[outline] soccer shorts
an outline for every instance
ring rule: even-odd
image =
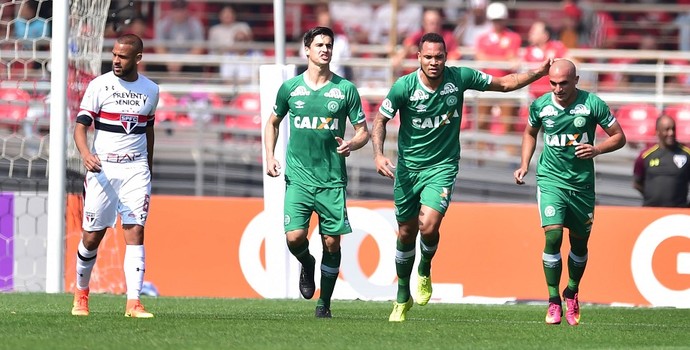
[[[545,187],[537,186],[537,197],[542,227],[553,225],[562,225],[570,229],[571,232],[583,237],[588,237],[591,231],[594,216],[595,196],[593,191],[584,192],[558,188],[551,186]]]
[[[319,222],[319,230],[321,235],[339,235],[353,232],[348,219],[346,208],[346,191],[345,187],[328,188],[322,188],[294,183],[287,183],[284,204],[284,228],[285,232],[301,229],[308,229],[311,216],[314,211],[317,214]]]
[[[147,162],[142,162],[121,164],[115,163],[101,162],[101,172],[87,172],[84,184],[84,207],[82,228],[86,231],[98,231],[108,227],[114,227],[119,213],[122,224],[138,224],[144,226],[148,216],[151,190],[151,176]]]
[[[396,218],[398,222],[404,222],[418,215],[422,204],[433,209],[444,215],[451,201],[458,170],[457,162],[452,164],[443,164],[419,171],[411,171],[399,165],[396,172],[394,188],[394,198]]]

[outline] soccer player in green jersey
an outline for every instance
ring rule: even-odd
[[[560,324],[562,315],[562,301],[559,292],[562,267],[561,247],[564,227],[569,229],[570,250],[567,261],[569,280],[562,294],[566,301],[566,321],[571,325],[578,325],[580,320],[578,295],[580,282],[588,260],[588,242],[594,217],[595,195],[595,175],[593,158],[601,154],[614,151],[624,146],[626,142],[625,135],[606,103],[592,93],[577,88],[578,78],[574,64],[567,59],[555,60],[549,71],[549,79],[552,91],[541,96],[531,104],[527,125],[522,138],[521,166],[514,173],[516,184],[524,184],[524,179],[536,147],[538,133],[542,130],[544,146],[538,161],[536,173],[537,189],[537,199],[542,227],[545,233],[545,245],[542,256],[543,266],[549,297],[549,305],[545,320],[547,324]],[[596,125],[601,126],[609,136],[604,141],[594,146]]]
[[[349,81],[333,73],[330,69],[333,48],[334,32],[328,27],[315,27],[304,34],[304,47],[308,62],[306,72],[284,82],[278,90],[273,112],[265,128],[265,142],[267,174],[273,177],[280,176],[281,166],[274,154],[280,123],[287,118],[289,123],[289,139],[286,154],[284,217],[284,227],[288,248],[301,264],[299,287],[304,298],[311,299],[315,292],[314,272],[316,259],[309,253],[308,228],[313,211],[318,215],[323,251],[321,266],[320,294],[315,311],[316,318],[331,318],[331,298],[338,275],[341,259],[340,236],[352,232],[346,210],[346,195],[347,175],[345,158],[368,142],[369,134],[357,88]],[[344,139],[346,123],[348,119],[354,128],[354,136],[349,140]]]
[[[383,102],[373,123],[372,140],[377,171],[380,175],[394,179],[394,196],[396,219],[398,223],[398,236],[396,246],[396,268],[398,280],[397,296],[389,321],[400,322],[405,320],[407,312],[413,305],[410,289],[410,280],[416,253],[415,243],[419,231],[421,256],[418,270],[417,301],[418,305],[426,305],[431,298],[432,288],[430,276],[432,259],[438,249],[440,225],[450,202],[459,167],[460,151],[459,135],[464,91],[470,89],[482,91],[486,90],[507,92],[521,88],[546,75],[551,61],[546,61],[535,71],[511,74],[501,77],[494,77],[468,67],[446,67],[447,52],[443,38],[438,33],[427,33],[421,37],[418,51],[419,69],[398,79],[394,84]],[[396,116],[399,112],[400,124],[398,138],[398,159],[396,167],[383,153],[387,122]]]

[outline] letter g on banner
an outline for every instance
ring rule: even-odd
[[[653,258],[655,252],[662,242],[673,237],[684,237],[690,239],[690,215],[677,214],[663,217],[653,222],[642,231],[635,244],[632,251],[631,262],[632,275],[635,283],[642,296],[654,306],[667,306],[683,308],[690,308],[690,288],[680,291],[671,289],[663,285],[656,276],[653,267]],[[681,274],[690,274],[690,252],[680,252],[676,257],[676,273]]]

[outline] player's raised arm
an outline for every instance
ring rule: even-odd
[[[486,91],[492,91],[507,92],[519,89],[532,83],[542,77],[547,75],[550,67],[553,62],[553,59],[547,59],[542,64],[542,65],[535,70],[519,73],[513,73],[500,77],[494,77],[488,87]]]

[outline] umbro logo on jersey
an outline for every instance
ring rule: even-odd
[[[126,133],[128,134],[138,125],[139,121],[139,120],[138,116],[134,115],[121,115],[120,117],[120,121]]]
[[[304,108],[305,103],[306,102],[299,100],[295,102],[295,107],[296,109],[300,109]]]

